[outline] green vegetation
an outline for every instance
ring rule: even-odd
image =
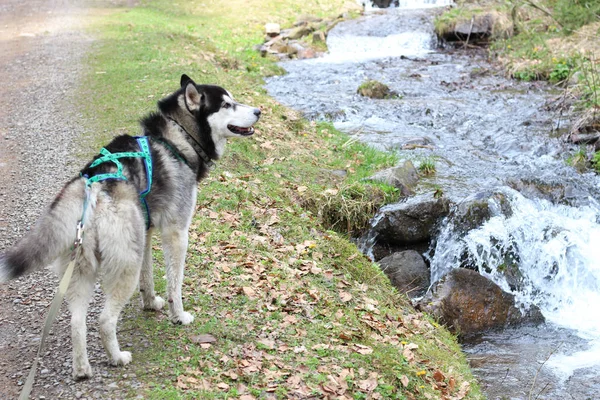
[[[174,2],[161,0],[143,1],[135,8],[117,8],[99,18],[94,27],[97,40],[89,60],[89,73],[82,90],[94,139],[87,150],[92,153],[114,134],[138,134],[138,118],[155,109],[155,102],[178,87],[179,77],[184,72],[200,83],[214,83],[226,87],[240,102],[262,107],[263,116],[252,139],[233,141],[211,176],[199,184],[198,209],[191,228],[184,292],[185,307],[197,316],[192,326],[172,326],[164,312],[140,312],[136,299],[127,309],[120,335],[121,343],[133,343],[133,363],[125,370],[134,372],[143,386],[130,394],[150,399],[300,398],[348,395],[353,398],[417,399],[446,397],[478,399],[482,397],[454,337],[410,306],[405,297],[396,292],[377,266],[361,255],[346,233],[360,231],[377,206],[398,196],[393,188],[368,184],[361,179],[395,163],[395,158],[350,140],[327,124],[310,123],[268,97],[262,86],[264,77],[282,72],[270,59],[262,58],[252,47],[262,41],[265,22],[274,22],[290,27],[298,15],[335,16],[344,10],[344,0],[247,0]],[[158,246],[155,252],[157,291],[165,293],[164,263]],[[217,342],[204,343],[201,334],[211,334]]]
[[[420,163],[418,167],[418,169],[420,173],[426,176],[433,175],[436,171],[436,161],[434,157],[425,157]]]
[[[360,85],[356,92],[362,96],[377,99],[381,99],[390,98],[394,96],[394,94],[387,85],[375,80],[367,80]]]

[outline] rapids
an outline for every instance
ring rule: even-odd
[[[548,322],[540,327],[525,327],[487,334],[462,345],[489,399],[594,399],[600,392],[600,194],[600,179],[592,174],[580,174],[566,163],[570,148],[560,137],[570,120],[547,107],[550,101],[561,93],[545,83],[515,82],[502,76],[491,67],[483,53],[439,50],[432,24],[433,16],[446,2],[431,0],[401,0],[399,8],[379,10],[368,7],[364,17],[338,24],[330,33],[327,40],[329,52],[321,58],[280,63],[288,74],[270,78],[265,85],[269,93],[281,102],[303,112],[308,118],[332,120],[338,129],[379,149],[398,152],[401,158],[410,159],[417,165],[424,160],[435,160],[436,174],[421,181],[421,191],[439,188],[456,203],[485,189],[501,191],[508,199],[513,214],[504,216],[500,211],[482,226],[461,237],[453,235],[451,219],[445,222],[429,254],[433,281],[460,264],[461,255],[466,253],[480,272],[516,295],[521,307],[538,304]],[[508,183],[523,180],[563,187],[565,194],[557,205],[546,199],[527,197],[508,187]],[[358,86],[367,79],[375,79],[388,85],[397,95],[394,99],[376,100],[362,97],[356,93]],[[508,249],[515,253],[524,284],[517,288],[511,287],[499,271],[502,267],[501,253]],[[432,144],[404,151],[403,145],[416,139]]]

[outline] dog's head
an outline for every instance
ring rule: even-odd
[[[212,138],[215,143],[220,142],[227,138],[251,136],[254,132],[253,126],[258,120],[261,113],[260,109],[243,104],[237,103],[229,92],[221,87],[214,85],[198,85],[190,78],[184,74],[181,78],[181,85],[184,103],[186,108],[201,124],[206,121],[209,125]]]

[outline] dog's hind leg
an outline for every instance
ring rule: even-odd
[[[140,277],[140,272],[144,254],[146,236],[144,219],[138,204],[135,200],[131,200],[131,193],[128,197],[118,192],[112,197],[120,201],[115,200],[100,204],[97,208],[96,229],[98,237],[102,276],[102,284],[106,297],[106,302],[99,318],[99,329],[102,342],[112,365],[127,365],[131,360],[131,352],[121,351],[116,336],[116,329],[119,315],[135,290]],[[128,186],[116,187],[125,191]]]
[[[162,233],[162,239],[167,272],[167,290],[169,306],[169,312],[170,318],[173,323],[186,325],[192,323],[194,318],[191,314],[183,310],[182,295],[182,287],[184,272],[185,257],[188,244],[188,232],[186,228],[185,230],[175,230],[167,231]]]
[[[93,294],[96,275],[86,259],[81,257],[78,264],[73,273],[70,286],[66,293],[66,297],[71,315],[71,331],[73,355],[72,362],[72,375],[75,380],[90,378],[92,375],[92,370],[88,360],[87,349],[87,336],[86,317],[90,300]]]
[[[142,299],[143,308],[147,310],[161,310],[165,303],[164,299],[156,295],[154,287],[153,267],[152,250],[152,229],[147,231],[145,248],[144,251],[144,255],[140,277],[140,291]]]
[[[140,256],[140,260],[123,260],[118,267],[119,272],[111,276],[105,276],[103,280],[103,287],[106,294],[106,302],[103,310],[99,318],[100,332],[101,339],[109,358],[109,362],[113,365],[127,365],[131,360],[131,353],[127,351],[121,351],[119,345],[116,335],[116,331],[118,318],[122,310],[129,300],[136,288],[139,277],[140,266],[142,261]]]

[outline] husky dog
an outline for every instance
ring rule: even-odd
[[[62,276],[70,258],[78,222],[84,218],[85,235],[66,297],[71,315],[73,355],[73,377],[79,380],[93,375],[87,355],[86,338],[86,315],[97,277],[100,277],[107,301],[99,318],[101,339],[112,365],[127,365],[131,360],[131,353],[120,349],[116,336],[116,327],[119,314],[132,295],[138,283],[144,309],[160,310],[166,302],[154,292],[151,241],[153,231],[159,230],[163,244],[167,275],[167,295],[170,320],[177,324],[190,324],[195,318],[183,308],[181,292],[189,226],[195,209],[197,182],[206,176],[213,162],[222,156],[228,138],[251,136],[260,115],[260,109],[237,103],[229,92],[218,86],[197,84],[186,75],[181,75],[181,88],[158,102],[158,112],[151,113],[141,120],[143,136],[137,138],[125,135],[116,137],[80,173],[65,186],[30,232],[13,247],[0,256],[0,283],[51,264]]]

